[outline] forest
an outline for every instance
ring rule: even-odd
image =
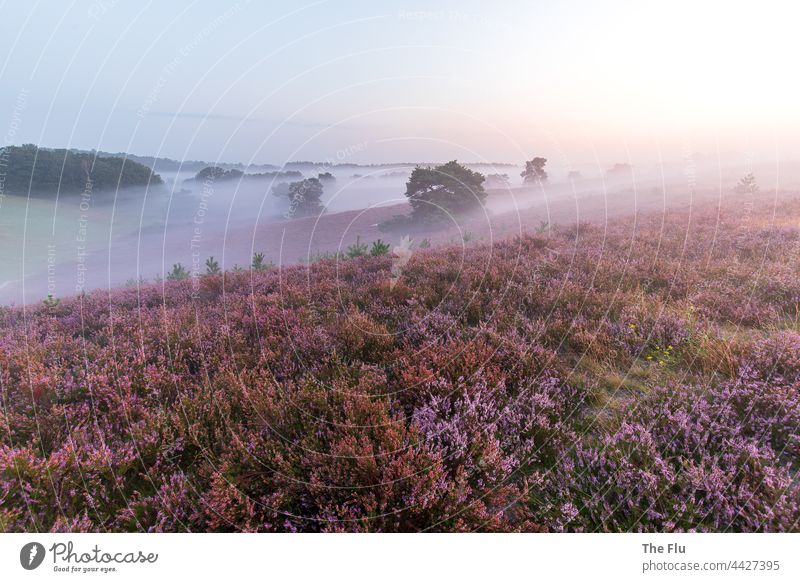
[[[64,149],[49,149],[30,144],[19,146],[10,146],[0,149],[0,192],[7,195],[45,197],[53,197],[57,194],[71,194],[85,192],[112,190],[136,186],[156,186],[162,184],[161,177],[149,168],[137,162],[121,157],[100,157],[87,152],[80,152]]]

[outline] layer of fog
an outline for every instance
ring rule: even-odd
[[[179,262],[187,271],[205,273],[205,260],[213,256],[224,269],[250,265],[254,251],[273,256],[272,249],[260,248],[258,239],[267,229],[276,230],[280,223],[287,223],[288,199],[272,194],[273,187],[296,178],[249,178],[203,182],[194,179],[194,172],[160,172],[165,185],[148,188],[131,188],[113,192],[94,192],[88,196],[53,193],[52,198],[5,195],[0,204],[0,241],[4,250],[0,259],[0,304],[27,304],[40,301],[48,296],[65,297],[100,288],[111,288],[135,282],[163,279]],[[323,200],[327,213],[332,214],[385,202],[404,203],[404,184],[410,171],[399,173],[395,168],[371,169],[359,173],[349,168],[345,171],[332,172],[337,179],[325,182]],[[314,177],[330,168],[302,168],[303,177]]]
[[[249,265],[254,252],[263,252],[268,259],[285,264],[303,260],[303,255],[336,251],[360,235],[393,239],[393,234],[380,234],[375,223],[407,207],[403,194],[412,167],[395,166],[297,167],[306,178],[330,171],[336,180],[324,182],[323,202],[328,210],[321,220],[290,221],[285,216],[289,201],[272,195],[272,187],[286,179],[236,179],[205,184],[192,179],[193,172],[162,172],[164,186],[94,194],[88,199],[77,195],[59,196],[58,200],[32,199],[8,195],[0,201],[0,241],[5,252],[0,257],[0,304],[37,303],[49,295],[64,297],[99,288],[112,288],[142,280],[151,281],[165,278],[176,262],[190,272],[204,273],[206,258],[213,256],[224,270]],[[483,174],[507,174],[507,185],[492,178],[486,212],[497,216],[532,208],[539,221],[555,215],[560,220],[602,220],[603,215],[581,216],[578,200],[599,199],[612,202],[618,213],[650,206],[687,205],[692,191],[725,194],[745,173],[754,172],[763,190],[800,188],[800,164],[758,165],[753,167],[740,163],[721,165],[715,160],[693,159],[665,166],[605,168],[547,168],[550,174],[547,183],[523,185],[519,166],[473,166]],[[296,235],[290,245],[286,243],[287,233]]]

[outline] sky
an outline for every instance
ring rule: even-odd
[[[371,163],[398,161],[519,161],[544,154],[560,166],[678,157],[690,151],[764,160],[796,159],[800,140],[800,83],[796,63],[800,42],[796,29],[800,9],[793,2],[507,1],[383,1],[156,2],[115,0],[41,1],[0,3],[0,132],[4,143],[25,143],[191,159],[281,164],[293,160]]]

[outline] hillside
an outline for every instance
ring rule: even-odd
[[[92,154],[63,149],[45,149],[29,144],[21,146],[8,146],[0,150],[0,161],[5,179],[2,190],[4,194],[27,196],[29,191],[34,196],[54,197],[58,193],[74,193],[89,192],[137,186],[157,185],[162,183],[160,176],[141,164],[123,157],[99,157]]]
[[[409,257],[395,255],[319,261],[307,266],[238,272],[97,293],[36,307],[0,309],[0,531],[799,531],[800,393],[800,198],[774,204],[764,199],[610,220],[607,224],[558,227],[497,242],[414,250]]]

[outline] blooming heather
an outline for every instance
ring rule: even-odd
[[[800,229],[800,200],[751,214],[745,232],[735,207],[568,227],[486,243],[414,250],[399,273],[391,256],[322,260],[311,265],[206,275],[198,281],[172,281],[91,294],[35,307],[0,308],[0,531],[799,531],[800,514],[800,336],[798,332]]]

